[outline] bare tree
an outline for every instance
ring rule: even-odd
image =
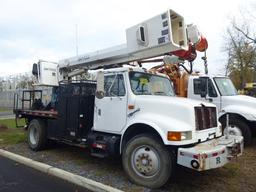
[[[240,14],[242,19],[242,25],[241,23],[233,22],[233,28],[239,32],[246,38],[249,40],[249,43],[253,43],[256,44],[256,36],[255,32],[252,31],[254,30],[249,30],[249,26],[251,26],[251,28],[256,27],[254,23],[256,22],[256,17],[255,13],[256,7],[256,2],[255,4],[251,4],[249,7],[245,8],[245,7],[242,9]]]
[[[244,31],[239,27],[235,25],[234,24],[234,28],[238,31],[242,33],[247,39],[251,41],[251,42],[248,43],[256,43],[256,38],[252,38],[249,34],[249,33],[248,29],[247,31]]]
[[[24,88],[28,89],[32,88],[33,82],[32,76],[25,74],[26,75],[22,75],[19,79],[16,86],[16,89],[26,89]]]
[[[256,27],[256,16],[255,12],[256,8],[256,3],[252,3],[246,6],[245,6],[240,9],[240,14],[236,14],[236,16],[231,20],[230,24],[227,28],[227,32],[226,32],[224,45],[227,56],[227,63],[225,67],[226,75],[229,75],[232,80],[238,89],[242,89],[247,82],[256,82],[256,35],[255,31]]]
[[[256,81],[256,39],[253,30],[252,30],[254,26],[249,22],[252,18],[250,16],[249,20],[244,14],[240,14],[243,15],[238,23],[235,17],[231,22],[230,26],[228,26],[226,35],[225,36],[225,43],[224,47],[227,54],[227,63],[225,67],[226,71],[226,75],[230,76],[237,88],[242,89],[246,82],[251,82]],[[248,12],[245,13],[248,14]]]

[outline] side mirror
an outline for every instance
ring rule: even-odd
[[[105,93],[104,92],[104,75],[103,71],[99,71],[97,74],[97,79],[96,92],[95,96],[99,99],[102,99],[103,98]]]
[[[36,63],[34,63],[32,69],[32,74],[37,77],[38,77],[38,67]]]
[[[200,95],[203,99],[204,98],[207,96],[208,92],[208,77],[199,77],[200,81],[200,89],[201,87],[200,91]]]

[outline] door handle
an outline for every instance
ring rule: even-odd
[[[210,98],[205,99],[209,101],[209,102],[213,102],[213,100],[214,99]]]
[[[101,109],[98,109],[98,115],[101,116]]]
[[[205,100],[209,102],[213,102],[213,99],[209,97],[206,97]]]

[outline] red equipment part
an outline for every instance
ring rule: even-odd
[[[187,51],[185,50],[179,50],[171,52],[171,54],[176,56],[182,59],[187,60],[190,62],[194,61],[197,56],[196,50],[194,45],[191,43],[190,42],[189,47]]]
[[[171,54],[176,56],[184,60],[186,60],[190,62],[194,61],[196,59],[197,55],[196,51],[203,52],[207,50],[208,46],[208,42],[206,38],[201,35],[200,41],[198,43],[194,44],[190,43],[187,51],[185,50],[179,50],[171,52]]]
[[[208,47],[208,42],[206,38],[201,35],[200,41],[195,45],[196,50],[202,52],[206,51],[206,50]]]

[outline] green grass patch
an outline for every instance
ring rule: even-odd
[[[0,112],[12,111],[12,109],[9,109],[0,107]]]
[[[26,136],[25,132],[20,130],[15,130],[17,131],[8,131],[0,132],[0,145],[13,144],[15,144],[23,142],[26,140]]]
[[[24,130],[19,128],[16,128],[15,120],[13,119],[3,119],[5,120],[0,120],[0,145],[12,144],[16,144],[22,142],[24,142],[26,139],[26,134]],[[20,120],[19,124],[25,125],[25,120],[23,119],[21,120]]]
[[[16,128],[15,119],[2,119],[4,120],[0,120],[0,126],[4,126],[10,129],[12,128]],[[19,121],[18,119],[18,124],[24,126],[25,124],[25,120],[24,119],[20,119]]]

